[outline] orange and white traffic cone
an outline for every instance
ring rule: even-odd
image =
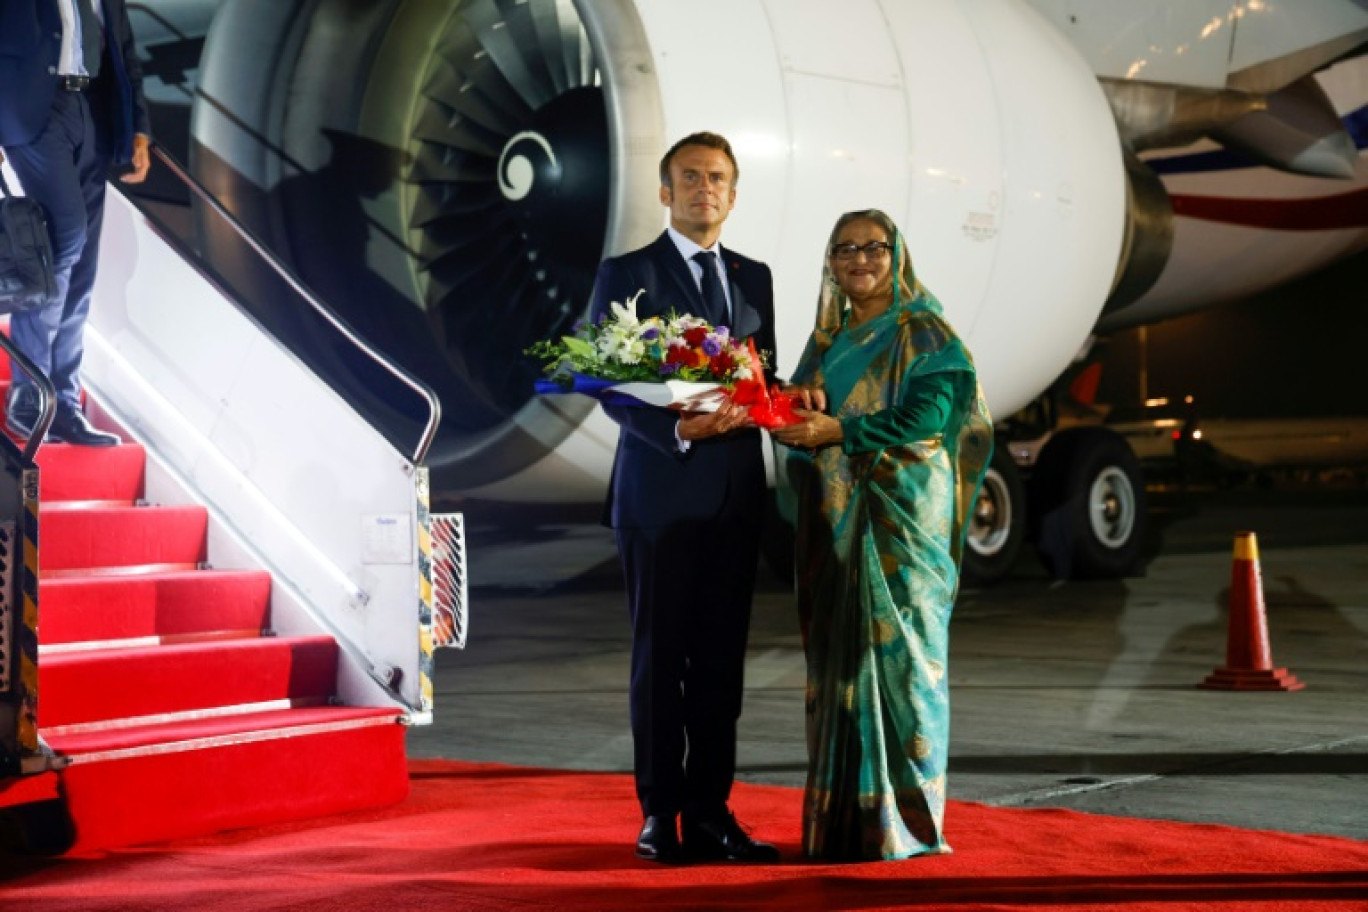
[[[1274,668],[1272,663],[1256,536],[1253,532],[1239,532],[1235,539],[1229,602],[1229,614],[1226,665],[1217,669],[1197,686],[1205,688],[1246,691],[1290,691],[1302,689],[1306,685],[1283,668]]]

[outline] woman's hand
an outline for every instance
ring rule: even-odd
[[[795,408],[794,413],[804,419],[803,423],[772,429],[771,434],[774,438],[787,446],[810,449],[841,442],[844,438],[841,423],[834,418],[819,412]]]
[[[817,412],[826,412],[827,398],[824,389],[817,387],[810,387],[795,385],[782,386],[781,393],[799,396],[803,408]]]

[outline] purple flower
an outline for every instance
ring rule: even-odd
[[[701,347],[706,355],[710,357],[716,357],[722,351],[722,343],[716,336],[711,334],[704,339]]]
[[[659,337],[661,331],[656,327],[652,326],[644,331],[641,338],[646,341],[653,341]]]
[[[720,325],[715,327],[714,331],[717,336],[725,338],[729,336],[730,332],[727,326]]]
[[[677,372],[680,367],[680,363],[668,362],[660,364],[659,371],[660,375],[668,375]]]
[[[585,318],[580,318],[572,325],[571,332],[578,335],[588,324],[588,320]]]

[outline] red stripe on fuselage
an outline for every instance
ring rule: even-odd
[[[1313,231],[1368,227],[1368,188],[1333,196],[1298,199],[1243,199],[1205,196],[1173,195],[1172,202],[1175,215],[1198,219],[1259,228],[1288,231]]]

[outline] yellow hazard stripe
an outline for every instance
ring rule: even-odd
[[[420,656],[419,665],[419,680],[421,707],[423,711],[430,711],[433,705],[434,693],[433,676],[434,672],[433,611],[432,561],[433,555],[429,506],[428,469],[420,465],[415,472],[415,495],[416,499],[419,583]]]
[[[19,659],[19,708],[16,736],[21,754],[36,755],[39,749],[38,734],[38,581],[39,551],[38,544],[39,514],[37,496],[37,469],[26,469],[25,476],[33,472],[32,480],[26,477],[22,485],[24,504],[24,520],[21,546],[23,551],[21,577],[18,588],[21,601],[22,628],[18,631]]]

